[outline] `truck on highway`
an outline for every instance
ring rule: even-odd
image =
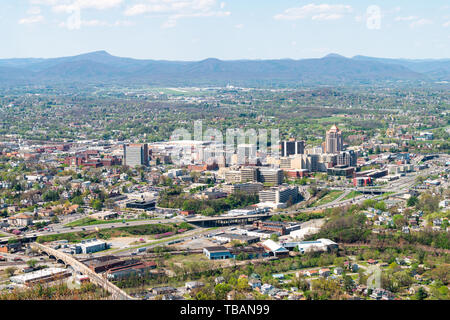
[[[136,251],[136,253],[139,253],[147,251],[146,250],[146,248],[144,247],[140,248],[139,247]]]

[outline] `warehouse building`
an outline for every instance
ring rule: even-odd
[[[279,257],[286,256],[289,254],[289,250],[288,250],[275,242],[274,241],[269,239],[269,240],[264,241],[262,244],[263,248],[272,255],[276,257]]]
[[[233,256],[230,251],[226,247],[222,246],[214,246],[210,247],[204,247],[203,252],[207,258],[211,260],[226,259],[233,258]]]
[[[31,272],[16,276],[11,277],[10,280],[12,282],[29,286],[35,283],[40,283],[49,282],[69,277],[72,274],[68,270],[61,268],[47,268],[32,272]]]
[[[95,239],[83,240],[80,244],[75,247],[76,251],[77,254],[81,253],[85,254],[98,252],[101,251],[108,249],[108,245],[106,242],[93,238]]]
[[[217,234],[214,238],[214,239],[225,243],[233,241],[236,241],[243,244],[250,244],[259,242],[260,238],[259,237],[251,236],[239,235],[241,234],[222,233],[224,234]]]
[[[141,276],[150,271],[156,268],[156,262],[139,262],[137,263],[131,264],[118,267],[110,269],[106,272],[108,279],[115,280],[125,278],[130,276],[135,275]]]
[[[280,243],[282,244],[280,245],[289,250],[293,250],[296,246],[298,248],[299,252],[304,253],[309,252],[324,251],[333,250],[338,248],[338,244],[328,239],[319,239],[312,241],[290,242]]]

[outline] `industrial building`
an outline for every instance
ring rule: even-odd
[[[286,256],[289,254],[289,250],[288,250],[275,242],[274,241],[269,239],[269,240],[264,241],[262,244],[263,248],[272,255],[278,257]]]
[[[289,250],[293,250],[296,246],[298,248],[299,252],[304,253],[308,252],[325,251],[336,249],[338,248],[338,244],[328,239],[319,239],[312,241],[290,242],[281,243],[280,245],[285,248]]]
[[[134,264],[140,261],[136,259],[130,259],[126,260],[117,258],[119,257],[113,256],[102,256],[104,257],[99,257],[82,261],[85,265],[86,265],[93,271],[97,273],[105,272],[106,271],[113,268],[128,265]]]
[[[156,262],[137,262],[139,263],[130,264],[110,269],[106,272],[107,278],[114,280],[125,278],[134,275],[140,276],[156,268]]]
[[[213,260],[224,259],[233,258],[233,256],[229,250],[229,249],[223,246],[214,246],[210,247],[204,247],[203,252],[208,259]]]
[[[253,226],[258,228],[259,230],[263,230],[275,232],[279,234],[280,235],[285,235],[289,234],[293,231],[301,229],[300,228],[300,224],[294,223],[289,223],[278,221],[263,221],[259,220],[261,221],[254,221]]]
[[[83,240],[80,245],[76,245],[75,249],[77,254],[82,253],[84,254],[93,253],[105,250],[108,248],[108,244],[105,242],[100,240],[94,239],[90,239],[88,240]]]
[[[72,274],[68,270],[61,268],[45,268],[40,270],[23,274],[16,276],[10,277],[10,281],[15,283],[22,284],[29,286],[35,283],[49,282],[69,277]]]
[[[225,243],[233,241],[237,241],[243,244],[248,244],[257,243],[260,239],[259,237],[251,236],[247,236],[238,234],[226,233],[223,233],[219,234],[215,234],[214,239]]]

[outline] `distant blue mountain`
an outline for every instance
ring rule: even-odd
[[[75,56],[45,59],[39,58],[15,59],[0,59],[0,80],[6,84],[98,83],[167,85],[190,85],[223,84],[229,83],[244,84],[282,83],[287,84],[351,84],[394,81],[428,82],[450,80],[450,59],[430,60],[389,59],[358,56],[347,58],[337,54],[330,54],[322,58],[296,60],[290,59],[268,60],[239,60],[227,61],[211,58],[199,61],[181,61],[143,60],[113,56],[104,50]]]

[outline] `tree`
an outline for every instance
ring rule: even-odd
[[[217,300],[225,300],[227,296],[228,292],[229,292],[232,290],[232,286],[226,283],[220,283],[215,286],[214,291],[215,295]]]
[[[5,271],[8,276],[8,277],[12,277],[17,269],[16,267],[9,267],[5,269]]]
[[[99,199],[93,199],[91,202],[91,204],[92,208],[98,211],[102,210],[103,204]]]
[[[414,196],[411,196],[407,201],[407,206],[410,207],[416,206],[419,201],[418,197]]]
[[[426,291],[423,287],[419,287],[418,291],[416,292],[415,297],[418,300],[423,300],[427,298],[428,296],[427,292]]]
[[[237,290],[241,292],[246,291],[249,289],[248,279],[246,278],[240,278],[237,280],[236,289]]]
[[[32,268],[34,268],[36,266],[37,262],[36,260],[32,259],[27,261],[27,265]]]
[[[276,242],[279,240],[279,236],[275,233],[271,235],[270,238],[272,240]]]
[[[354,286],[354,282],[351,277],[345,274],[343,276],[344,283],[344,287],[347,292],[351,293]]]
[[[393,221],[397,228],[398,227],[402,227],[408,224],[407,223],[406,219],[400,214],[398,214],[393,216]]]

